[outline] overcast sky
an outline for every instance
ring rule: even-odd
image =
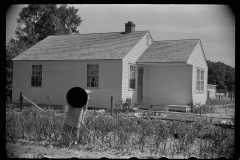
[[[135,30],[138,31],[149,31],[154,41],[167,40],[190,39],[201,39],[203,47],[207,60],[216,62],[220,61],[235,68],[235,19],[234,15],[228,6],[224,5],[74,5],[75,8],[79,9],[78,14],[83,20],[79,28],[80,34],[112,32],[120,32],[125,31],[125,23],[131,21],[136,25]],[[10,38],[15,38],[15,31],[17,23],[16,20],[22,8],[28,5],[13,5],[7,10],[6,25],[6,42],[8,42]]]

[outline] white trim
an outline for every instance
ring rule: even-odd
[[[15,70],[14,72],[15,68],[14,66],[16,65],[14,61],[11,62],[13,62],[12,67],[13,65],[13,69],[12,80],[12,92],[11,96],[12,102],[14,101],[13,98],[14,89],[15,87],[13,85],[15,83],[14,80]]]
[[[153,39],[150,33],[150,32],[147,33],[150,35],[151,39],[151,43],[153,43]],[[151,45],[150,43],[149,47]]]
[[[195,47],[194,48],[190,55],[186,61],[187,64],[189,60],[190,59],[193,53],[197,47],[200,41],[199,39],[199,41]]]
[[[128,63],[128,90],[132,90],[130,91],[136,90],[136,78],[137,80],[136,75],[136,66],[137,68],[136,64]],[[135,80],[135,84],[134,88],[130,88],[130,82],[129,84],[130,80],[130,66],[134,66],[135,71],[134,72]]]
[[[198,44],[200,47],[202,52],[200,53],[203,55],[206,67],[208,69],[207,61],[206,58],[202,45],[200,38],[199,41],[193,50],[191,54],[188,58],[186,62],[187,63],[189,64],[189,62],[188,62],[196,48],[197,48]]]
[[[44,82],[43,84],[44,81],[44,77],[43,79],[44,75],[43,77],[44,71],[44,65],[43,64],[35,63],[31,63],[30,66],[30,88],[44,88]],[[42,75],[41,78],[42,76],[41,80],[42,78],[41,86],[32,86],[32,67],[33,65],[37,66],[35,65],[41,65],[42,67]]]
[[[199,43],[202,51],[202,55],[203,54],[205,61],[206,67],[208,70],[208,67],[206,57],[202,46],[201,39]]]
[[[137,65],[145,65],[143,66],[148,65],[191,65],[193,64],[189,64],[184,61],[180,61],[182,62],[136,62]]]
[[[205,69],[204,69],[197,67],[196,68],[196,78],[195,91],[196,94],[204,94],[205,90]],[[199,89],[201,90],[201,81],[202,83],[201,77],[202,73],[201,75],[201,71],[203,71],[203,77],[204,75],[203,80],[203,89],[202,93],[201,91],[197,91],[197,80],[198,82],[197,75],[197,71],[200,70],[200,87],[199,85],[200,88]]]
[[[137,84],[136,82],[137,86],[136,84],[137,88],[136,86],[137,96],[137,101],[138,101],[138,83],[139,71],[138,73],[140,67],[141,68],[143,69],[143,73],[141,74],[143,74],[142,81],[142,100],[141,104],[144,103],[144,75],[145,67],[141,66],[137,66]],[[141,103],[139,102],[137,102],[137,103]]]
[[[145,67],[145,65],[141,64],[135,64],[140,67]]]
[[[136,48],[141,40],[144,39],[149,32],[147,32],[135,45],[122,59],[122,61],[125,61],[126,57]],[[139,56],[140,57],[143,53]],[[145,44],[147,47],[146,43]],[[136,61],[137,61],[137,60],[136,59]]]
[[[86,81],[84,86],[88,89],[99,89],[100,87],[100,64],[98,63],[93,63],[95,62],[91,63],[86,63],[86,74],[85,72],[86,78],[85,76]],[[87,75],[88,77],[87,72],[87,65],[98,65],[98,87],[88,87],[87,84],[88,80],[87,82]]]

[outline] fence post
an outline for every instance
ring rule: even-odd
[[[19,97],[20,105],[20,111],[22,111],[22,100],[23,102],[22,92],[20,92],[20,99]]]
[[[111,112],[111,116],[113,116],[113,97],[111,96],[110,100]]]
[[[201,105],[200,107],[200,118],[201,116]]]

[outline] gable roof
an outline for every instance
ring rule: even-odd
[[[103,59],[122,59],[127,53],[131,51],[131,50],[141,39],[144,36],[149,32],[147,31],[135,31],[126,35],[124,32],[97,33],[89,34],[60,35],[49,36],[38,43],[24,52],[13,59],[14,60],[80,60]]]
[[[191,40],[188,39],[184,40],[170,40],[158,41],[154,41],[145,51],[139,58],[137,61],[138,62],[187,62],[188,59],[198,43],[199,43],[200,40],[198,39],[193,39]]]

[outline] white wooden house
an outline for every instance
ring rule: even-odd
[[[204,53],[200,39],[164,41],[154,41],[148,31],[135,31],[135,25],[131,22],[125,23],[125,32],[98,33],[88,34],[58,35],[49,36],[24,52],[13,59],[13,87],[12,98],[14,103],[18,100],[20,92],[25,96],[39,104],[46,104],[46,99],[50,94],[52,105],[61,105],[62,101],[66,100],[66,94],[71,87],[81,87],[85,89],[91,90],[89,107],[106,108],[110,108],[110,97],[112,96],[115,103],[120,99],[132,98],[133,104],[172,105],[173,104],[186,105],[190,103],[192,97],[194,102],[198,102],[205,103],[207,96],[207,75],[208,69]]]

